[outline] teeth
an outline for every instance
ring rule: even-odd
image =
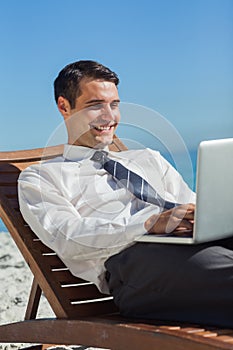
[[[111,128],[111,126],[97,126],[99,127],[95,127],[95,129],[100,130],[110,130]]]

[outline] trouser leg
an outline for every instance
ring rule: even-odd
[[[197,323],[205,323],[211,325],[219,325],[233,328],[233,249],[233,239],[193,246],[144,243],[137,243],[131,247],[112,257],[106,263],[106,267],[109,274],[109,286],[116,304],[124,316],[151,319],[172,320]]]

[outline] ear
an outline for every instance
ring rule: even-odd
[[[62,96],[59,96],[58,98],[57,105],[59,110],[62,115],[63,115],[64,119],[67,119],[70,115],[70,113],[71,109],[70,104],[68,100]]]

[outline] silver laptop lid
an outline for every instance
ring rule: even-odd
[[[199,242],[217,239],[225,238],[233,234],[233,138],[227,139],[204,141],[200,143],[198,152],[197,173],[197,180],[196,187],[197,197],[195,217],[195,241]]]

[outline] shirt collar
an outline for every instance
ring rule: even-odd
[[[66,159],[73,161],[82,161],[80,160],[91,158],[97,149],[81,146],[80,146],[65,144],[64,146],[63,157]],[[108,152],[109,150],[107,145],[103,150]]]

